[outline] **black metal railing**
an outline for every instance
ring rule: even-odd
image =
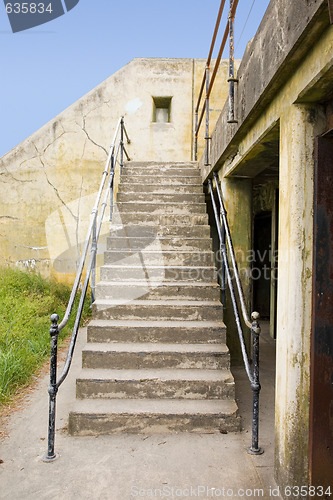
[[[229,108],[228,123],[237,123],[235,116],[234,102],[235,84],[238,80],[235,76],[234,63],[234,29],[235,15],[239,0],[230,0],[230,6],[227,23],[220,47],[211,76],[210,75],[210,67],[214,48],[221,21],[222,16],[225,4],[225,0],[221,0],[219,11],[209,52],[195,110],[194,157],[196,162],[198,158],[198,137],[203,118],[205,115],[205,165],[209,165],[210,157],[210,123],[209,108],[210,98],[223,53],[228,38],[229,36],[229,75],[228,79],[229,87]],[[202,98],[205,90],[205,97],[199,117],[199,112]]]
[[[49,416],[48,439],[48,449],[42,460],[49,462],[55,460],[56,456],[54,448],[55,440],[56,398],[60,386],[67,376],[71,365],[84,303],[91,276],[91,298],[93,303],[95,296],[95,286],[97,246],[108,201],[110,198],[110,221],[112,217],[114,201],[114,184],[116,167],[119,153],[120,151],[120,174],[123,167],[124,153],[129,162],[130,159],[124,145],[124,135],[129,145],[130,141],[126,130],[123,116],[118,122],[103,173],[95,203],[91,213],[90,222],[82,252],[81,258],[65,315],[59,325],[59,317],[56,313],[51,316],[52,325],[50,330],[51,340],[50,385],[48,390],[49,394]],[[59,332],[66,326],[73,310],[74,303],[81,281],[87,259],[86,271],[69,347],[63,370],[59,378],[57,380],[57,348]],[[89,246],[90,244],[90,256],[87,260]],[[106,181],[109,175],[109,182]]]
[[[249,453],[257,455],[263,453],[263,449],[259,447],[259,396],[261,388],[259,378],[259,339],[261,330],[259,323],[259,312],[252,312],[250,321],[246,308],[243,291],[236,260],[225,208],[223,200],[222,193],[219,183],[218,175],[214,172],[213,179],[208,179],[208,185],[211,198],[220,245],[221,259],[221,279],[222,301],[225,307],[225,284],[228,284],[238,334],[245,368],[248,378],[250,382],[253,395],[252,424],[252,443],[248,450]],[[251,330],[252,348],[252,369],[246,347],[236,296],[235,289],[231,275],[228,258],[227,247],[229,252],[229,256],[233,273],[235,279],[237,292],[242,314],[245,324]],[[215,183],[219,207],[218,207],[215,199],[213,187],[213,180]]]

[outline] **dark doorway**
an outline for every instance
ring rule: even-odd
[[[333,194],[333,130],[316,140],[316,151],[314,185],[314,247],[313,280],[312,342],[311,347],[311,386],[310,409],[310,450],[309,457],[311,485],[326,488],[331,487],[331,495],[333,491]],[[330,498],[324,494],[321,498]]]
[[[271,283],[271,251],[272,229],[272,212],[263,212],[256,215],[254,219],[254,233],[253,246],[254,256],[252,270],[253,296],[253,310],[258,311],[262,319],[270,319],[270,305]]]

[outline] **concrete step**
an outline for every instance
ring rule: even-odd
[[[229,352],[225,344],[183,344],[139,343],[88,343],[82,352],[82,367],[85,369],[117,369],[130,370],[153,369],[203,369],[212,370],[229,369]]]
[[[129,342],[160,343],[192,343],[194,344],[225,343],[226,339],[226,327],[222,321],[174,321],[166,320],[162,322],[158,320],[151,321],[133,320],[98,320],[94,319],[89,324],[87,328],[87,336],[88,342],[98,343],[119,342],[125,343]]]
[[[198,215],[206,213],[206,203],[167,202],[163,203],[153,202],[138,201],[138,202],[131,201],[127,202],[117,202],[117,209],[120,214],[128,212],[138,212],[150,214],[158,214],[163,215],[167,214],[178,215],[189,215],[193,214]]]
[[[198,170],[194,168],[169,168],[161,169],[157,167],[153,167],[144,170],[139,168],[131,167],[123,168],[122,177],[120,177],[126,181],[130,180],[137,183],[141,183],[141,177],[144,176],[149,178],[149,183],[158,182],[158,178],[163,177],[167,179],[176,178],[183,179],[186,177],[192,179],[192,183],[201,183],[201,178],[200,174]]]
[[[167,203],[192,204],[203,203],[205,202],[205,198],[203,193],[168,193],[158,192],[154,193],[130,192],[118,192],[117,197],[117,203],[122,202],[128,202],[135,203],[140,202],[157,204],[158,203]]]
[[[122,173],[122,175],[130,174],[134,173],[140,175],[162,175],[166,177],[173,176],[181,176],[185,177],[192,176],[200,176],[200,172],[197,164],[181,163],[158,163],[150,162],[152,163],[141,164],[129,163],[124,166]]]
[[[147,193],[180,194],[203,194],[203,187],[201,183],[188,183],[184,185],[180,184],[176,186],[173,184],[166,184],[162,182],[149,184],[143,179],[142,182],[135,183],[133,182],[127,182],[122,180],[119,186],[118,193],[126,193],[130,194],[135,193],[142,193],[149,194]]]
[[[215,266],[181,266],[147,265],[142,263],[139,265],[128,265],[125,268],[123,265],[111,264],[102,266],[100,270],[100,279],[103,281],[145,281],[152,286],[157,283],[161,283],[165,281],[193,281],[206,282],[217,281],[217,271]]]
[[[180,167],[188,169],[194,168],[199,169],[197,161],[173,161],[169,162],[157,161],[135,161],[131,160],[130,162],[125,162],[124,168],[132,167],[139,168],[143,170],[147,170],[152,167],[156,167],[161,169],[174,168],[178,168]]]
[[[197,370],[193,369],[187,370],[165,370],[161,369],[149,370],[95,370],[83,369],[76,383],[76,397],[80,399],[88,398],[95,399],[105,398],[116,399],[120,398],[133,399],[175,398],[180,399],[230,399],[235,397],[235,389],[233,376],[229,370]]]
[[[106,265],[116,263],[123,261],[125,266],[139,264],[143,262],[146,265],[163,265],[170,266],[174,265],[193,266],[211,266],[215,265],[214,255],[212,251],[199,251],[201,250],[183,251],[178,250],[174,251],[141,249],[140,251],[132,250],[109,250],[104,253],[104,262]]]
[[[237,431],[240,427],[226,339],[226,333],[215,264],[201,179],[197,163],[182,163],[130,162],[123,170],[113,217],[111,234],[107,241],[107,248],[93,307],[93,319],[88,326],[88,342],[82,353],[82,372],[77,381],[77,402],[69,417],[69,432],[74,435],[93,435],[126,432],[159,432],[220,430]]]
[[[140,213],[126,213],[115,213],[112,220],[111,235],[115,234],[124,235],[129,234],[129,232],[135,230],[137,235],[141,227],[143,236],[148,233],[150,237],[153,232],[158,236],[166,236],[193,237],[210,237],[210,227],[208,224],[208,214],[196,215],[168,215]]]
[[[183,250],[200,250],[204,251],[211,250],[212,246],[212,242],[210,238],[193,238],[166,236],[159,237],[153,230],[151,237],[147,236],[120,236],[119,234],[111,235],[107,240],[107,250],[114,250],[118,249],[123,250],[127,249],[132,251],[145,250],[151,250],[155,249],[171,251]],[[140,226],[137,226],[139,234],[141,234],[140,230]]]
[[[215,282],[208,283],[202,282],[163,282],[161,285],[153,286],[145,281],[134,283],[130,282],[124,283],[101,281],[96,285],[96,299],[121,300],[125,302],[138,299],[153,300],[201,300],[216,301],[220,300],[220,286]]]
[[[222,320],[223,311],[222,304],[217,301],[177,301],[177,302],[165,300],[134,300],[126,304],[118,300],[109,300],[97,299],[93,305],[93,317],[96,319],[130,319],[157,320],[162,321],[166,320],[203,321],[217,321]]]
[[[77,400],[69,416],[69,434],[74,435],[97,435],[119,433],[127,433],[144,434],[188,431],[201,432],[218,430],[228,432],[240,431],[240,422],[236,402],[229,400],[176,400],[156,399],[152,400],[146,399],[126,400],[114,399],[102,400]]]
[[[135,172],[135,170],[133,174],[128,174],[124,168],[121,179],[121,184],[131,185],[132,184],[144,186],[147,185],[157,185],[178,186],[183,186],[196,184],[197,185],[201,185],[201,191],[202,189],[202,182],[201,177],[196,174],[195,175],[183,176],[180,175],[176,176],[152,175],[143,173],[143,174]]]

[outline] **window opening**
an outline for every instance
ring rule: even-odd
[[[171,119],[171,103],[172,97],[153,97],[153,120],[151,120],[155,123],[170,123]]]

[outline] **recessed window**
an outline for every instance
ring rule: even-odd
[[[172,97],[153,97],[153,119],[152,121],[156,123],[170,123],[171,119],[171,103]]]

